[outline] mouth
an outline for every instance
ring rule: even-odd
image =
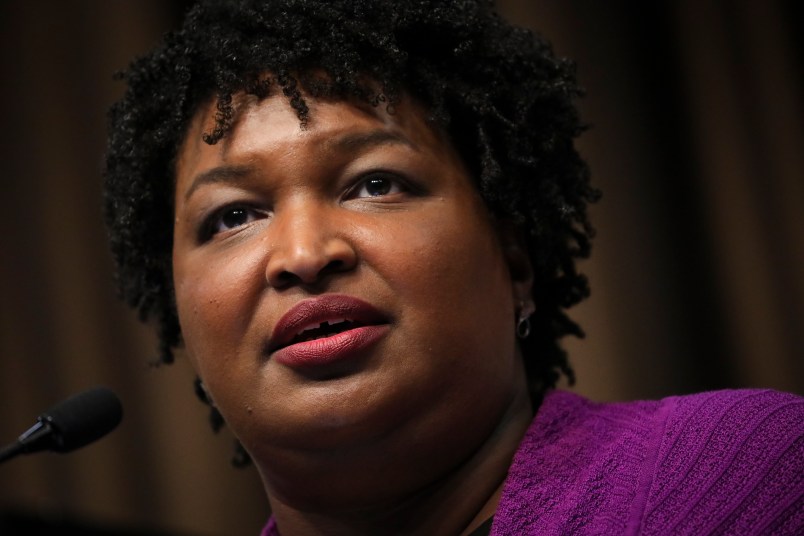
[[[304,328],[299,332],[286,344],[275,349],[279,349],[294,344],[326,338],[355,328],[362,327],[363,324],[353,320],[347,319],[335,319],[322,322],[316,325],[311,325]]]
[[[282,316],[275,326],[267,345],[267,352],[270,358],[292,367],[319,365],[339,361],[358,354],[383,337],[389,330],[389,320],[377,308],[357,298],[341,295],[326,295],[299,302]]]

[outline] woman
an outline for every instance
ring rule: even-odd
[[[130,90],[112,111],[106,175],[107,213],[124,296],[144,316],[158,319],[164,363],[181,343],[200,378],[199,393],[212,405],[214,422],[230,426],[259,471],[274,514],[264,534],[465,534],[791,532],[802,526],[801,401],[792,396],[765,392],[731,392],[624,405],[598,405],[552,389],[561,373],[573,378],[558,339],[581,331],[564,313],[589,293],[574,261],[588,255],[591,232],[585,206],[598,198],[572,142],[582,129],[572,100],[579,94],[570,64],[554,57],[545,41],[501,21],[483,1],[283,1],[202,2],[154,53],[135,62],[125,75]]]

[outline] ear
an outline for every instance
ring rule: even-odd
[[[507,219],[497,220],[497,230],[504,257],[509,268],[512,287],[512,296],[518,312],[524,312],[528,317],[535,309],[532,293],[533,277],[533,270],[526,244],[524,231],[512,221]]]

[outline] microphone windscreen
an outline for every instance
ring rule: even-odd
[[[50,424],[53,431],[51,439],[50,449],[59,452],[68,452],[86,445],[102,437],[113,430],[120,422],[122,418],[122,406],[119,399],[115,393],[106,387],[96,387],[66,399],[41,415],[39,420]]]

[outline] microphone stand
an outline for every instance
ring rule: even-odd
[[[20,454],[30,452],[33,446],[38,446],[43,441],[47,440],[52,432],[52,426],[48,422],[40,420],[35,423],[32,427],[25,432],[14,442],[0,449],[0,463],[12,458]]]

